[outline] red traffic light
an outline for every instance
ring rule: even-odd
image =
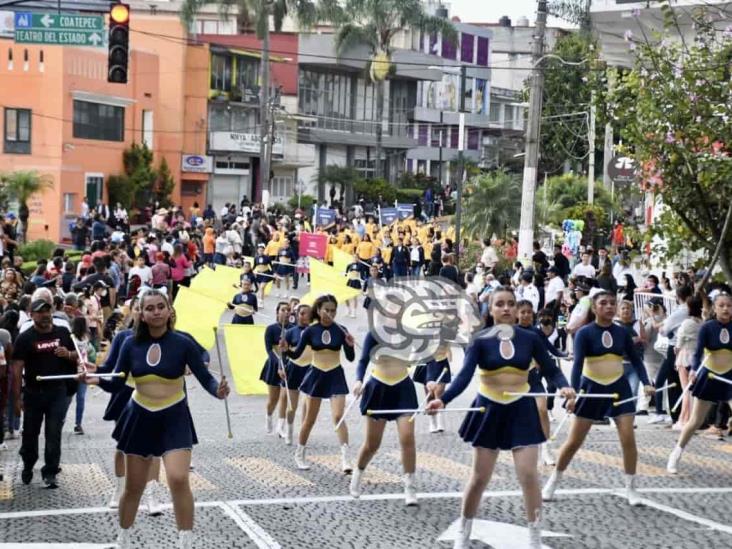
[[[129,21],[129,14],[130,16],[129,6],[126,4],[118,3],[113,5],[110,9],[110,19],[113,23],[118,24],[127,24]]]

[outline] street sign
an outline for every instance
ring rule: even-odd
[[[607,167],[608,174],[612,181],[616,184],[630,183],[636,180],[636,164],[633,158],[627,157],[621,157],[617,156],[612,158]]]
[[[95,16],[72,14],[61,14],[26,12],[16,12],[14,21],[15,27],[15,43],[75,46],[100,47],[105,47],[105,25],[103,16]]]

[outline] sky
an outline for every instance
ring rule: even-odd
[[[535,19],[537,0],[512,0],[508,1],[500,0],[448,0],[451,5],[451,16],[457,15],[464,22],[498,22],[501,16],[505,15],[509,16],[514,24],[519,17],[526,16],[532,25]],[[569,26],[565,23],[550,17],[549,26]]]

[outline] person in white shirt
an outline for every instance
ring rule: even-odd
[[[576,277],[581,276],[588,278],[595,278],[596,271],[594,266],[591,265],[591,254],[586,251],[581,254],[581,263],[579,263],[573,268],[572,275]]]
[[[550,308],[560,304],[565,287],[564,283],[560,276],[558,276],[558,269],[553,266],[547,270],[548,282],[545,292],[545,307]]]
[[[526,272],[521,275],[521,282],[516,291],[516,295],[517,301],[524,300],[531,302],[534,313],[537,314],[540,300],[540,295],[538,290],[533,283],[533,276],[531,272]]]
[[[135,259],[135,266],[132,267],[129,272],[129,278],[135,276],[139,277],[142,285],[147,286],[152,286],[152,269],[148,266],[145,265],[145,258],[141,255]]]
[[[483,241],[483,249],[480,262],[487,268],[491,270],[495,267],[499,260],[495,249],[492,245],[491,239],[485,238]]]
[[[234,223],[225,233],[227,240],[233,249],[234,254],[241,254],[242,252],[243,241],[239,231],[240,231],[240,226],[238,223]]]

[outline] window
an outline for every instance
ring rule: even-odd
[[[274,176],[272,180],[271,195],[278,197],[287,197],[294,196],[295,193],[294,188],[294,178],[291,176]]]
[[[142,133],[141,142],[146,145],[149,149],[153,149],[153,111],[143,110],[142,115]]]
[[[218,54],[212,54],[211,59],[210,89],[227,92],[231,91],[232,57],[228,55]]]
[[[351,115],[352,76],[347,74],[330,73],[308,70],[301,70],[299,76],[299,108],[301,113],[317,116],[317,127],[345,131],[350,131],[349,119]]]
[[[354,159],[354,169],[358,172],[359,176],[365,179],[369,179],[373,178],[375,171],[375,159]]]
[[[63,201],[64,213],[68,214],[69,213],[73,213],[75,212],[74,208],[74,204],[76,195],[75,193],[63,193]]]
[[[474,51],[474,43],[475,39],[474,35],[466,33],[461,33],[461,54],[460,59],[464,62],[473,63]]]
[[[478,37],[477,42],[477,47],[476,64],[482,66],[488,66],[489,56],[489,39],[486,37]]]
[[[199,182],[189,182],[183,181],[181,184],[181,195],[184,196],[194,197],[201,194],[202,186]]]
[[[73,101],[73,137],[77,138],[86,139],[112,141],[124,141],[124,108],[116,106],[77,100]]]
[[[489,122],[499,124],[500,122],[500,109],[502,105],[501,103],[490,102],[489,107]]]
[[[409,126],[409,115],[416,103],[416,84],[412,82],[401,81],[397,80],[390,80],[390,86],[389,119],[391,123],[390,133],[394,136],[400,136],[404,137],[408,136]]]
[[[259,68],[259,60],[248,57],[238,56],[237,60],[236,83],[241,91],[248,89],[252,90],[257,87]]]
[[[31,154],[31,110],[27,109],[4,108],[4,152],[14,154]]]

